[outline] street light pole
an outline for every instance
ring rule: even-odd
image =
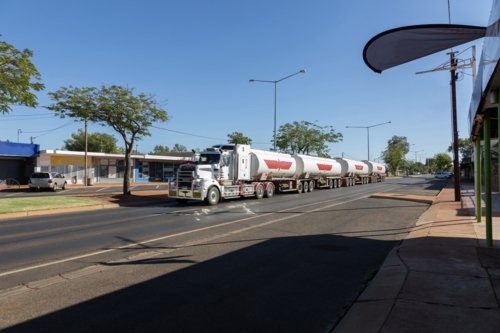
[[[18,144],[19,142],[19,134],[22,133],[21,129],[18,129],[17,142]]]
[[[249,82],[259,82],[274,83],[275,85],[275,89],[274,118],[274,151],[276,151],[276,143],[277,123],[277,83],[300,73],[305,73],[306,71],[307,70],[302,70],[298,72],[283,78],[282,79],[273,81],[259,80],[250,79]]]
[[[375,125],[369,126],[346,126],[346,128],[365,128],[367,129],[367,133],[368,149],[368,155],[367,160],[370,160],[370,155],[369,138],[369,129],[372,127],[380,126],[381,125],[391,123],[391,121],[390,121],[388,122],[387,122]]]

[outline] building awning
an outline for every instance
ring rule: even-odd
[[[402,27],[386,31],[379,34],[372,38],[366,45],[363,51],[363,58],[367,66],[377,73],[414,60],[484,37],[487,31],[485,27],[463,25],[447,24],[429,24],[427,25],[418,25]]]

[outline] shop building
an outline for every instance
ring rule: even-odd
[[[132,163],[131,182],[165,181],[174,177],[180,164],[186,161],[191,161],[194,153],[170,153],[158,155],[131,155]],[[85,152],[53,150],[41,150],[35,161],[34,171],[39,172],[55,172],[59,173],[69,180],[69,183],[76,184],[83,184],[85,176]],[[125,156],[121,154],[110,154],[89,152],[87,155],[87,177],[98,183],[119,183],[123,182],[125,167]]]
[[[14,179],[22,185],[27,184],[30,177],[34,170],[35,162],[39,155],[40,151],[40,146],[36,144],[30,144],[6,142],[0,142],[0,180],[10,179]]]

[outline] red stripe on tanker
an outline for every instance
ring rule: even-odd
[[[289,170],[293,162],[289,162],[277,160],[278,161],[270,160],[265,160],[264,158],[264,161],[269,169],[285,170]]]
[[[333,166],[331,165],[321,164],[317,163],[318,169],[321,171],[331,171]]]

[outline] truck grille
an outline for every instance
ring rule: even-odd
[[[184,187],[191,188],[192,186],[191,176],[192,177],[194,177],[194,172],[190,171],[178,171],[177,175],[177,179],[178,187],[180,188]]]

